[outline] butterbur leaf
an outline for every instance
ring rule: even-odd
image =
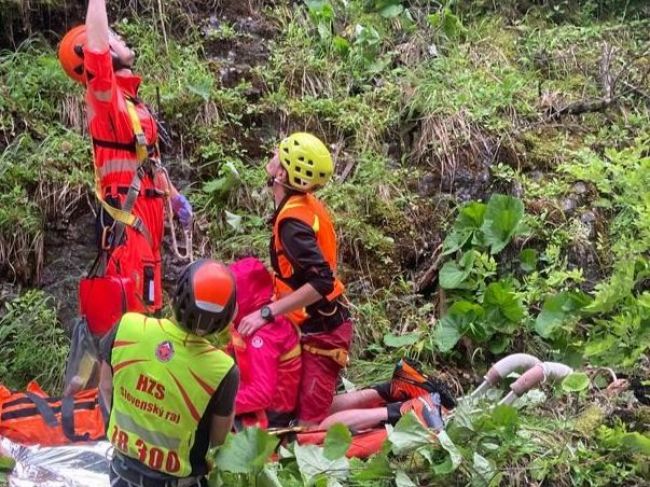
[[[409,346],[415,344],[420,338],[420,333],[407,333],[409,334],[400,335],[386,334],[383,339],[384,343],[387,347],[396,348],[405,346]]]
[[[380,10],[380,15],[385,18],[393,18],[398,16],[405,10],[401,4],[391,4],[393,5],[388,5]]]
[[[490,252],[493,254],[500,252],[510,241],[517,230],[524,214],[524,207],[523,202],[518,198],[499,194],[495,194],[489,199],[485,213],[483,223],[481,229],[483,233],[486,245],[490,246]]]
[[[470,239],[475,233],[479,232],[483,221],[486,205],[479,202],[470,202],[462,207],[452,229],[443,242],[443,255],[447,255],[461,249]]]
[[[565,320],[575,314],[575,312],[585,307],[591,302],[591,298],[584,293],[577,291],[565,291],[557,294],[546,299],[542,309],[535,322],[535,331],[542,337],[547,338],[551,336],[555,330],[561,326]]]
[[[262,470],[258,475],[256,479],[256,487],[283,487],[282,483],[278,477],[277,472],[267,463]]]
[[[538,256],[538,252],[533,249],[525,249],[520,252],[519,258],[521,269],[526,272],[531,272],[535,270],[537,266]]]
[[[416,485],[404,471],[398,470],[395,475],[395,487],[417,487]]]
[[[519,416],[516,409],[514,407],[507,405],[497,405],[492,412],[491,417],[495,425],[503,428],[507,431],[514,432],[519,424]]]
[[[477,473],[473,479],[473,485],[482,486],[488,485],[493,478],[496,472],[496,468],[493,462],[492,462],[476,452],[473,453],[473,470]]]
[[[444,264],[439,274],[439,282],[441,287],[445,289],[456,289],[460,287],[470,275],[474,265],[476,255],[474,251],[470,250],[464,254],[458,262],[453,261],[449,261]]]
[[[442,448],[448,452],[451,460],[452,467],[452,471],[456,470],[463,460],[462,455],[459,450],[448,435],[446,431],[441,431],[438,435],[438,440]]]
[[[354,468],[354,465],[350,465],[353,472],[352,479],[357,482],[361,482],[375,480],[382,480],[392,475],[393,471],[388,461],[387,454],[382,452],[375,455],[365,463],[361,462],[360,468]]]
[[[388,440],[391,444],[393,453],[398,454],[414,450],[424,445],[432,443],[432,433],[421,424],[412,412],[402,416],[388,436]]]
[[[351,442],[352,438],[350,431],[344,424],[338,423],[329,428],[324,443],[324,455],[329,460],[335,460],[344,456],[346,453]]]
[[[344,457],[333,460],[330,460],[325,457],[323,449],[315,445],[308,445],[302,446],[297,443],[294,447],[294,451],[296,459],[300,472],[304,478],[307,485],[311,484],[316,479],[324,478],[325,482],[323,485],[332,485],[328,480],[341,481],[345,481],[349,472],[349,463],[348,459]]]
[[[443,352],[451,350],[459,339],[472,328],[476,330],[485,327],[484,322],[485,313],[483,308],[479,305],[468,301],[458,301],[451,306],[448,311],[438,323],[434,331],[434,341],[439,350]]]
[[[563,379],[561,384],[561,388],[566,392],[579,392],[585,390],[589,387],[590,383],[588,376],[584,373],[579,372],[575,372],[570,374]]]
[[[225,212],[227,224],[236,231],[238,231],[242,230],[242,217],[226,210]]]
[[[215,458],[215,463],[220,470],[235,473],[252,473],[257,472],[262,469],[265,463],[273,452],[279,441],[279,439],[258,428],[248,428],[236,434],[229,434],[224,444],[218,448]]]
[[[496,355],[504,353],[511,343],[511,339],[505,335],[501,335],[494,337],[490,340],[489,347],[490,352]]]
[[[453,349],[462,336],[458,326],[455,322],[446,315],[444,318],[439,321],[434,331],[433,338],[439,351],[443,352],[447,352]]]
[[[508,327],[506,322],[515,323],[519,323],[524,316],[524,308],[519,298],[515,293],[511,285],[501,281],[490,283],[487,288],[484,297],[483,306],[485,310],[487,319],[492,322],[495,329],[504,332],[510,332],[514,331],[512,327]]]

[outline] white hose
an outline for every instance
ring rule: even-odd
[[[511,391],[500,401],[500,404],[512,404],[518,398],[530,390],[547,381],[555,382],[564,378],[573,372],[572,368],[564,364],[555,362],[545,362],[536,365],[531,368],[515,381],[510,387]]]
[[[507,356],[496,363],[490,368],[484,377],[484,382],[476,389],[471,393],[471,397],[480,397],[490,388],[495,386],[499,382],[513,372],[524,372],[537,365],[543,363],[537,358],[529,354],[520,353],[516,353]]]

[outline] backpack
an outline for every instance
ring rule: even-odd
[[[40,387],[37,382],[33,381],[28,384],[25,392],[13,392],[0,384],[0,435],[23,445],[57,446],[86,441],[95,441],[105,438],[104,415],[100,404],[98,389],[89,389],[68,397],[50,397]]]

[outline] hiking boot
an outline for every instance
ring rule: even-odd
[[[441,411],[441,402],[440,395],[437,393],[431,393],[414,398],[404,402],[399,409],[402,416],[412,411],[420,423],[427,428],[435,429],[437,431],[441,431],[444,427]]]
[[[417,369],[414,363],[403,358],[397,363],[390,383],[389,402],[400,402],[415,398],[432,393],[439,393],[442,405],[447,409],[453,409],[456,405],[455,399],[443,382],[428,376]]]

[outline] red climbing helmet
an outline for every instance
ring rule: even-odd
[[[80,25],[69,30],[59,44],[58,57],[61,65],[68,76],[79,83],[85,84],[83,54],[83,48],[86,42],[86,25]]]

